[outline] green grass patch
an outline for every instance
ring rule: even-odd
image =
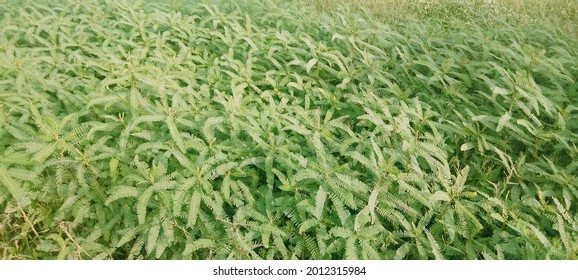
[[[217,1],[203,4],[174,1],[168,3],[111,1],[63,1],[42,4],[37,1],[9,1],[0,8],[0,257],[7,259],[578,259],[578,81],[578,46],[567,27],[577,14],[562,15],[559,23],[552,23],[529,6],[517,7],[517,15],[526,15],[534,21],[512,19],[484,3],[448,4],[451,12],[443,12],[437,0],[428,12],[403,0],[405,7],[368,11],[353,5],[319,7],[276,1],[266,3]],[[395,22],[383,16],[393,11],[398,15]]]

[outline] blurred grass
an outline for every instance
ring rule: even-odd
[[[573,39],[578,39],[578,0],[296,0],[296,1],[322,12],[327,12],[341,8],[345,6],[363,11],[376,20],[388,23],[411,20],[423,20],[428,18],[447,19],[454,17],[462,20],[488,23],[497,22],[533,27],[537,25],[541,27],[548,26],[561,30],[567,36]],[[274,2],[287,2],[282,0],[278,0]]]

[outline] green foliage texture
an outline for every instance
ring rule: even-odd
[[[362,9],[345,6],[324,10],[282,1],[264,3],[228,1],[206,3],[99,1],[3,1],[0,11],[0,257],[6,259],[578,259],[578,45],[575,37],[553,23],[519,21],[485,3],[457,4],[435,13],[426,1],[417,1],[413,19],[391,21],[377,20]]]

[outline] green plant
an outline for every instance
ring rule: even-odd
[[[550,25],[535,30],[497,18],[489,22],[476,15],[428,15],[426,24],[410,20],[390,25],[351,11],[317,11],[299,7],[299,13],[288,13],[284,1],[267,3],[239,2],[172,4],[94,0],[44,4],[34,0],[2,6],[0,41],[0,170],[0,252],[5,259],[483,259],[578,259],[578,177],[577,42]],[[464,4],[455,9],[476,10]]]

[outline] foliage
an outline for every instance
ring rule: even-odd
[[[528,259],[578,259],[578,93],[577,42],[560,33],[510,24],[449,16],[429,19],[426,23],[410,21],[389,25],[350,11],[320,12],[293,7],[291,14],[284,3],[223,2],[217,5],[110,1],[62,1],[46,4],[36,1],[19,1],[0,7],[0,210],[0,253],[4,259]]]
[[[489,22],[514,24],[519,27],[524,25],[534,28],[539,25],[541,29],[548,29],[553,25],[558,27],[566,33],[575,38],[578,34],[578,0],[569,0],[565,1],[557,0],[306,0],[294,0],[320,11],[340,10],[343,6],[362,11],[373,19],[391,24],[412,20],[423,21],[432,18],[439,21],[440,18],[451,21],[456,18],[469,22],[473,20],[480,24],[485,24]]]

